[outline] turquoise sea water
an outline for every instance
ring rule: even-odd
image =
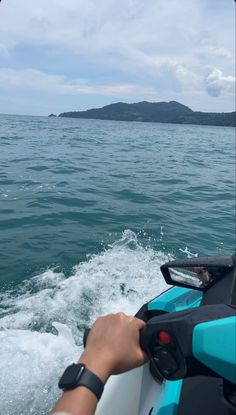
[[[117,122],[38,117],[0,115],[0,374],[0,414],[46,414],[58,394],[56,386],[57,379],[64,366],[80,353],[83,328],[92,322],[97,315],[112,311],[122,310],[133,313],[146,301],[165,288],[160,275],[159,266],[168,259],[203,254],[231,254],[235,249],[235,130],[231,128],[166,124]]]

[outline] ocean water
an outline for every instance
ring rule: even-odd
[[[232,254],[235,250],[235,131],[231,128],[166,124],[118,122],[39,117],[0,115],[0,415],[46,415],[58,396],[57,381],[64,367],[81,354],[83,329],[90,325],[98,315],[121,310],[133,314],[145,302],[166,289],[159,270],[160,265],[172,258],[211,254]]]

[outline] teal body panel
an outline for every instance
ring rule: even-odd
[[[168,381],[164,380],[161,386],[161,391],[158,395],[158,396],[154,405],[154,408],[152,412],[152,415],[177,415],[177,413],[179,402],[182,386],[182,380],[178,381]]]
[[[202,299],[202,292],[186,288],[178,287],[173,287],[154,299],[148,303],[148,310],[159,310],[169,312],[179,311],[200,306]],[[161,393],[158,393],[156,401],[153,408],[152,415],[177,415],[177,413],[182,386],[183,380],[174,381],[170,381],[164,380],[161,386]]]
[[[148,310],[162,310],[168,312],[172,312],[181,311],[185,309],[192,308],[200,306],[202,299],[202,292],[194,290],[187,288],[177,287],[173,287],[154,299],[148,303]]]
[[[236,383],[236,316],[230,317],[198,324],[194,327],[193,334],[193,354],[197,360],[204,364],[215,372],[233,383]]]

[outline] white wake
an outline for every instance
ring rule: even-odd
[[[48,270],[41,274],[22,284],[17,293],[9,292],[0,293],[1,304],[0,313],[0,414],[9,415],[21,414],[46,415],[59,395],[57,385],[58,379],[65,366],[78,359],[82,349],[82,337],[84,328],[90,326],[97,316],[112,312],[123,311],[133,315],[143,304],[167,288],[160,272],[160,265],[171,258],[162,252],[156,252],[139,244],[137,236],[133,231],[126,230],[120,239],[102,253],[89,257],[87,261],[74,267],[72,275],[68,278],[55,270]]]

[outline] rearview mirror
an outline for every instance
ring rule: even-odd
[[[200,290],[205,290],[215,283],[232,269],[233,265],[233,260],[231,256],[226,256],[222,257],[218,256],[214,256],[210,257],[203,257],[174,261],[165,264],[161,267],[161,271],[164,277],[167,284],[186,287],[195,289]]]

